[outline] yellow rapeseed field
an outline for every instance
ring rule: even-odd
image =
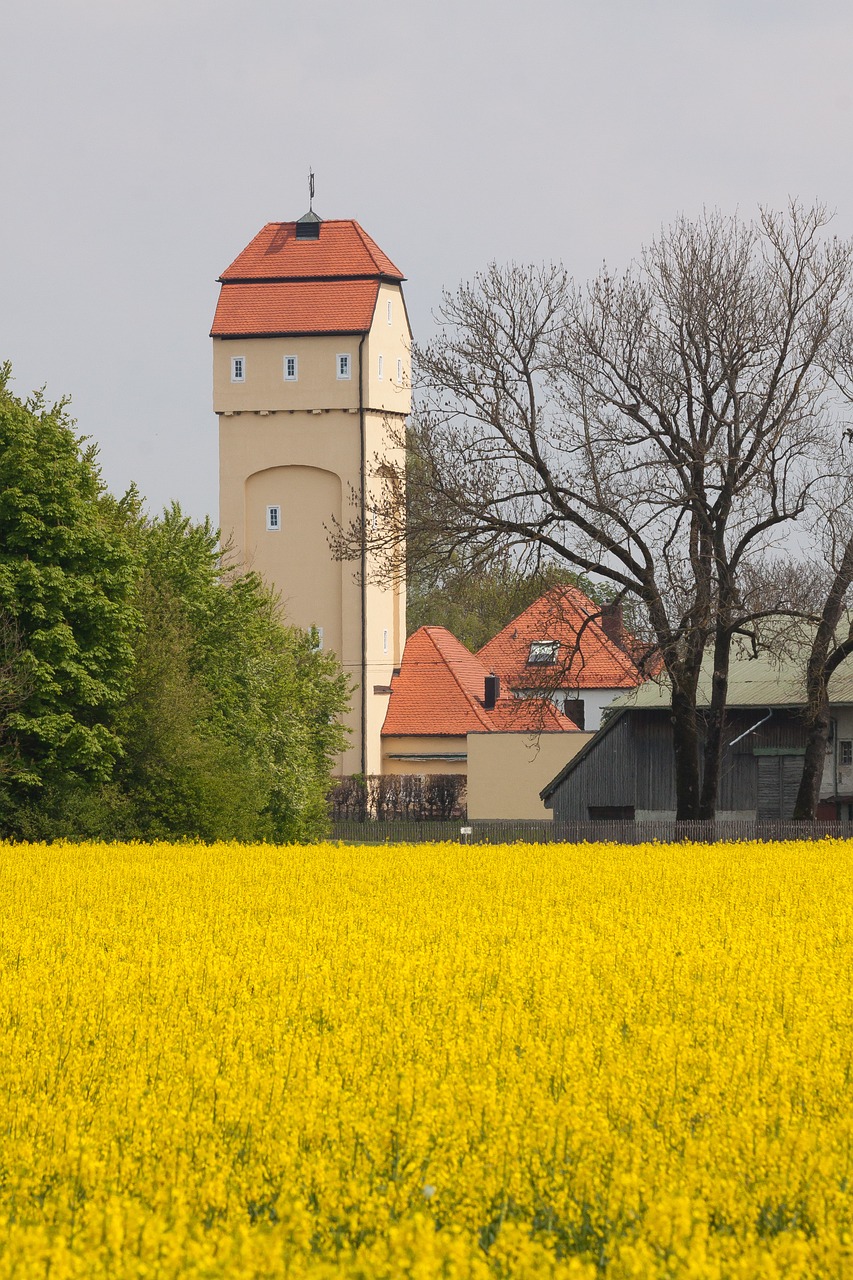
[[[0,1277],[388,1278],[593,1277],[853,1277],[853,855],[848,842],[773,845],[253,847],[53,845],[0,848]]]

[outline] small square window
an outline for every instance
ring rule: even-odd
[[[531,642],[527,661],[529,665],[551,665],[555,663],[559,645],[557,641],[540,640]]]
[[[383,379],[384,362],[383,356],[379,354],[378,361],[378,379],[381,380]]]
[[[283,375],[285,381],[298,381],[298,359],[296,355],[285,355],[283,365]]]
[[[351,360],[349,354],[338,354],[336,359],[337,361],[337,376],[338,380],[349,380],[351,377]]]
[[[269,505],[267,509],[266,527],[268,531],[279,531],[281,524],[281,518],[280,506],[276,505]]]
[[[245,358],[241,356],[236,356],[231,358],[231,382],[241,382],[245,381]]]
[[[391,299],[387,303],[387,321],[390,326],[392,323],[393,309],[393,305]]]
[[[402,385],[403,377],[403,363],[401,358],[398,358],[396,364],[396,381],[398,385]]]
[[[839,744],[840,754],[840,764],[844,766],[853,765],[853,740],[840,740]]]

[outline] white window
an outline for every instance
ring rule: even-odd
[[[843,766],[848,766],[853,764],[853,740],[842,740],[839,742],[840,752],[840,758],[839,763]]]
[[[383,379],[384,360],[382,355],[379,355],[378,360],[378,375],[379,381]]]
[[[397,358],[397,364],[396,381],[398,385],[402,385],[403,377],[403,363],[401,358]]]
[[[245,381],[245,358],[242,356],[236,356],[231,358],[231,382],[241,382]]]
[[[283,375],[285,381],[298,381],[298,359],[296,355],[285,355],[283,362]]]
[[[388,629],[383,629],[383,652],[387,654],[388,653],[389,639],[389,633]]]
[[[271,505],[267,507],[266,527],[268,531],[279,531],[281,526],[280,515],[280,506],[276,505]]]
[[[387,303],[387,321],[390,326],[392,323],[392,313],[393,315],[392,306],[392,302],[390,299]]]
[[[351,377],[351,364],[350,355],[348,354],[338,354],[336,358],[337,362],[337,380],[349,380]]]
[[[322,651],[323,647],[323,627],[314,625],[311,628],[312,649],[316,652]]]

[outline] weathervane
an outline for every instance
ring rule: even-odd
[[[309,212],[313,212],[313,200],[315,192],[314,175],[313,169],[309,167]]]

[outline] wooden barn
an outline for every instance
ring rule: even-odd
[[[650,682],[620,700],[595,736],[540,793],[555,822],[602,820],[664,821],[674,819],[676,806],[669,690],[665,683]],[[726,746],[721,773],[718,819],[762,820],[791,818],[802,771],[806,736],[802,711],[804,699],[800,666],[772,664],[766,661],[742,659],[732,664]],[[821,818],[853,818],[853,660],[837,670],[830,686],[832,732],[821,788]],[[700,700],[707,704],[708,678],[700,684]]]

